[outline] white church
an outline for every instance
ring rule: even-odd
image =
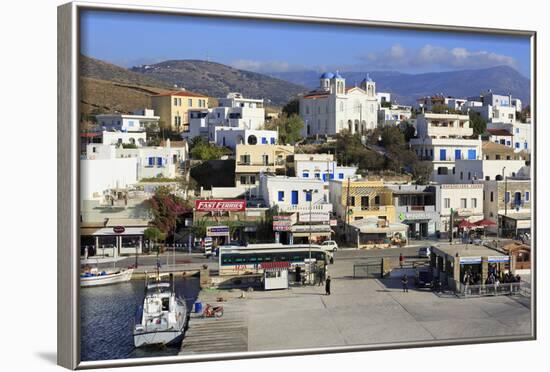
[[[302,133],[304,137],[310,137],[318,135],[334,135],[346,129],[352,133],[364,134],[368,130],[376,128],[377,124],[378,106],[375,83],[368,76],[359,85],[347,89],[345,79],[338,73],[325,72],[321,75],[319,88],[300,97],[299,105],[300,115],[304,122]]]

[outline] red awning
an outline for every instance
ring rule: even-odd
[[[472,223],[467,220],[462,220],[458,225],[459,228],[469,228],[476,227],[476,225]]]
[[[477,226],[481,227],[492,226],[496,225],[496,223],[488,219],[481,219],[483,220],[477,221],[474,224]]]
[[[290,267],[290,262],[285,262],[287,261],[283,262],[264,262],[260,264],[260,268],[263,269],[285,269]]]

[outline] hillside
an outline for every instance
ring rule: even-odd
[[[130,113],[140,108],[151,107],[151,103],[150,96],[158,93],[166,89],[155,87],[151,87],[103,80],[84,77],[80,78],[80,94],[81,100],[80,111],[84,114],[94,114],[118,112],[125,113]]]
[[[414,103],[416,99],[423,96],[442,93],[447,96],[464,97],[477,95],[490,89],[497,93],[510,94],[521,99],[524,104],[530,103],[530,80],[520,74],[512,68],[505,66],[498,66],[491,68],[419,74],[407,74],[396,72],[377,71],[369,73],[370,77],[375,81],[379,92],[390,92],[399,103],[408,104]],[[319,73],[314,71],[271,73],[271,75],[297,84],[302,84],[311,89],[316,88],[319,83]],[[341,72],[342,77],[346,78],[348,86],[357,84],[367,76],[367,72]]]
[[[230,92],[241,92],[245,97],[266,99],[266,104],[281,106],[285,104],[296,94],[308,91],[306,87],[262,74],[237,69],[218,63],[196,60],[178,60],[176,61],[168,61],[151,65],[134,67],[129,71],[135,74],[139,74],[171,86],[175,85],[213,97],[224,97]]]

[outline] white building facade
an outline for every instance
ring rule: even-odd
[[[117,113],[113,114],[102,114],[96,116],[97,121],[97,125],[106,130],[129,132],[139,132],[144,131],[151,126],[158,126],[160,117],[154,115],[154,110],[145,108],[146,109],[139,110],[130,115]]]
[[[455,180],[455,161],[460,159],[477,160],[482,158],[482,142],[480,138],[475,139],[467,138],[473,134],[468,115],[445,114],[426,113],[417,116],[416,125],[417,137],[410,140],[411,147],[416,153],[420,160],[430,161],[433,165],[432,181],[440,183],[453,183]]]
[[[319,179],[326,183],[330,180],[343,180],[356,177],[357,167],[353,166],[338,166],[332,154],[294,154],[294,163],[295,175],[300,178],[309,179]]]
[[[376,93],[376,84],[369,78],[363,80],[359,87],[346,88],[345,79],[338,73],[324,73],[320,78],[320,86],[317,90],[301,96],[299,100],[299,113],[304,122],[302,134],[305,138],[319,135],[328,136],[338,134],[343,130],[347,130],[352,133],[364,133],[368,130],[376,128],[378,115],[378,103]]]
[[[237,145],[243,144],[254,145],[264,144],[277,145],[278,134],[277,131],[267,130],[261,130],[245,129],[229,127],[214,127],[214,142],[219,146],[228,147],[235,151]]]
[[[197,136],[202,136],[213,142],[215,141],[215,132],[217,127],[226,127],[253,130],[260,130],[265,123],[265,112],[263,99],[257,99],[245,98],[239,93],[230,93],[224,98],[218,98],[219,107],[205,109],[189,110],[189,132],[181,135],[185,138],[193,138]]]
[[[471,222],[475,222],[484,218],[483,207],[483,185],[479,183],[465,183],[463,184],[444,184],[435,186],[435,194],[436,210],[440,216],[440,220],[436,227],[442,237],[446,237],[450,231],[450,225],[451,213],[455,213],[455,216],[459,219],[465,219]]]

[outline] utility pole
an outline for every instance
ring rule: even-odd
[[[308,280],[309,284],[312,284],[311,279],[311,274],[312,262],[311,264],[312,256],[311,251],[312,245],[311,240],[312,242],[312,197],[314,190],[312,189],[306,189],[302,190],[309,196],[309,237],[308,241],[309,245],[308,252],[309,250],[309,259],[308,263],[309,265],[308,276]]]

